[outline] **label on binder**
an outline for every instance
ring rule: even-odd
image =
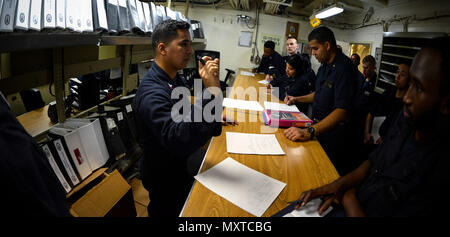
[[[117,113],[118,122],[119,121],[123,120],[123,116],[122,112],[121,112]]]
[[[54,141],[54,144],[59,156],[60,157],[64,167],[69,176],[71,180],[73,185],[75,185],[79,183],[79,180],[76,175],[75,172],[69,162],[68,157],[67,157],[60,139],[58,139]]]
[[[55,161],[53,156],[48,146],[49,145],[43,145],[42,148],[45,154],[46,155],[50,165],[52,168],[58,179],[67,193],[71,190],[71,188],[64,177]]]
[[[130,104],[126,106],[126,109],[127,113],[128,113],[132,112],[132,108],[131,104]]]
[[[76,159],[77,160],[79,165],[83,164],[83,160],[80,152],[78,148],[74,149],[74,152]]]

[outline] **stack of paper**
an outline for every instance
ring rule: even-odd
[[[225,98],[223,101],[223,107],[240,109],[245,110],[262,111],[264,110],[262,106],[256,101],[249,101],[233,99]]]
[[[374,117],[372,125],[372,133],[371,131],[373,138],[374,136],[374,141],[377,141],[380,136],[379,135],[379,130],[382,124],[386,118],[385,116],[377,116],[375,117]]]
[[[263,214],[270,206],[284,188],[286,184],[245,166],[229,157],[227,159],[206,171],[196,176],[194,178],[207,188],[244,210],[260,218]]]
[[[300,208],[299,210],[295,210],[295,209],[291,212],[283,216],[284,217],[322,217],[327,215],[327,214],[334,208],[330,206],[322,215],[319,215],[318,211],[321,203],[322,203],[321,199],[317,198],[317,199],[310,200],[305,206]]]
[[[264,104],[265,109],[268,110],[280,111],[293,112],[300,112],[296,106],[294,105],[289,105],[280,103],[270,102],[265,101]]]
[[[256,74],[246,71],[241,71],[240,74],[244,76],[249,76],[254,77],[255,75]]]
[[[276,138],[275,134],[252,134],[244,133],[226,132],[227,153],[249,154],[270,155],[283,155],[285,154]]]

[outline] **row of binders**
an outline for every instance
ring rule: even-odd
[[[50,128],[48,134],[49,140],[40,144],[45,154],[50,165],[65,191],[68,193],[78,184],[88,177],[93,171],[106,165],[109,160],[114,161],[123,157],[137,147],[137,143],[133,109],[131,104],[134,97],[132,96],[116,101],[108,106],[99,106],[99,113],[93,113],[86,118],[71,118]]]
[[[76,32],[108,32],[111,34],[123,34],[131,32],[137,34],[151,34],[155,26],[159,23],[167,19],[180,20],[191,23],[184,15],[179,12],[170,9],[150,2],[142,2],[139,0],[0,0],[0,8],[1,12],[0,25],[0,31],[7,32],[17,31],[66,30]],[[191,28],[191,36],[193,32]]]

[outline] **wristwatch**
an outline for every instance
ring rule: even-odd
[[[310,140],[313,140],[314,139],[314,135],[315,131],[314,127],[310,126],[306,128],[308,129],[307,130],[310,134]]]

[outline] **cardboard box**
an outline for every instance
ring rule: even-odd
[[[69,202],[74,201],[70,206],[70,213],[75,217],[136,217],[137,215],[132,192],[131,187],[116,169],[110,175],[103,171],[107,169],[101,169],[95,173],[81,184],[82,187],[75,189],[70,193],[68,195]]]

